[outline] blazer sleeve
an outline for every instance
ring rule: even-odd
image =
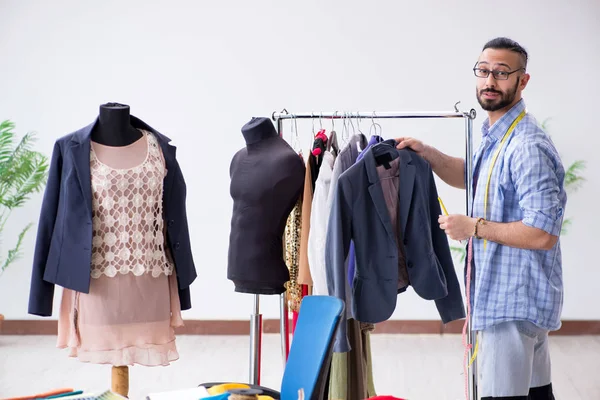
[[[441,208],[438,199],[438,194],[433,173],[430,166],[428,171],[429,179],[429,202],[431,222],[432,241],[435,253],[445,275],[448,293],[446,297],[436,300],[435,303],[443,323],[447,323],[459,319],[465,318],[465,312],[463,299],[457,275],[454,266],[447,236],[443,230],[439,227],[438,216],[441,215]]]
[[[325,248],[326,276],[329,294],[338,298],[344,302],[346,308],[349,306],[346,303],[346,292],[347,284],[345,260],[348,253],[351,239],[351,224],[352,208],[350,203],[348,190],[345,190],[343,180],[338,180],[334,194],[331,211],[327,226],[327,232]],[[344,310],[336,334],[334,345],[334,352],[349,352],[351,348],[347,335],[347,323],[346,310]]]
[[[54,284],[46,281],[43,279],[58,210],[59,199],[63,159],[60,145],[56,141],[53,151],[49,168],[48,178],[44,193],[38,227],[35,247],[33,261],[28,310],[29,314],[41,316],[51,316],[52,312],[54,291]]]

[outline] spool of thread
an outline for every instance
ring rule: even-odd
[[[230,395],[228,400],[257,400],[259,395],[263,394],[262,390],[256,389],[233,389],[228,391]]]

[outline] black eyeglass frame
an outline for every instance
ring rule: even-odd
[[[512,71],[501,71],[493,70],[478,68],[476,63],[473,69],[474,75],[479,78],[483,78],[487,79],[491,73],[495,80],[508,80],[511,74],[522,70],[525,71],[525,67],[521,67]],[[479,70],[480,74],[482,70],[483,71],[487,71],[487,74],[484,76],[477,75]]]

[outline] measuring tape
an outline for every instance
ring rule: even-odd
[[[466,337],[467,333],[466,331],[470,317],[470,288],[471,274],[472,252],[472,237],[469,241],[467,249],[467,283],[466,287],[467,307],[467,314],[462,334],[463,338],[463,343],[465,347],[465,361],[464,365],[465,383],[465,394],[468,398],[468,381],[467,372],[475,360],[478,354],[479,342],[479,335],[477,335],[475,345],[473,346],[467,343]],[[487,217],[487,209],[489,190],[493,169],[497,159],[508,138],[514,130],[518,123],[523,119],[526,114],[526,110],[523,110],[512,123],[502,138],[499,147],[494,154],[489,168],[484,195],[484,217]],[[439,202],[444,213],[448,216],[448,213],[440,197],[438,197]],[[473,354],[467,362],[468,351],[473,347]],[[487,240],[484,239],[484,251],[486,250],[487,244]]]
[[[488,173],[484,196],[484,218],[487,218],[487,209],[489,190],[493,169],[498,156],[502,149],[507,139],[514,130],[517,124],[523,119],[526,114],[526,110],[523,110],[518,116],[512,123],[505,134],[502,139],[499,147],[493,156],[490,167]],[[484,251],[487,246],[487,240],[484,239]]]

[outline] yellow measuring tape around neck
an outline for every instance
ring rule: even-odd
[[[489,189],[493,170],[496,161],[506,141],[511,134],[514,130],[518,123],[523,119],[526,114],[526,110],[523,110],[512,123],[505,134],[501,140],[500,145],[494,154],[490,164],[487,179],[484,196],[484,218],[487,218],[487,209]],[[487,240],[484,239],[484,251],[487,245]]]

